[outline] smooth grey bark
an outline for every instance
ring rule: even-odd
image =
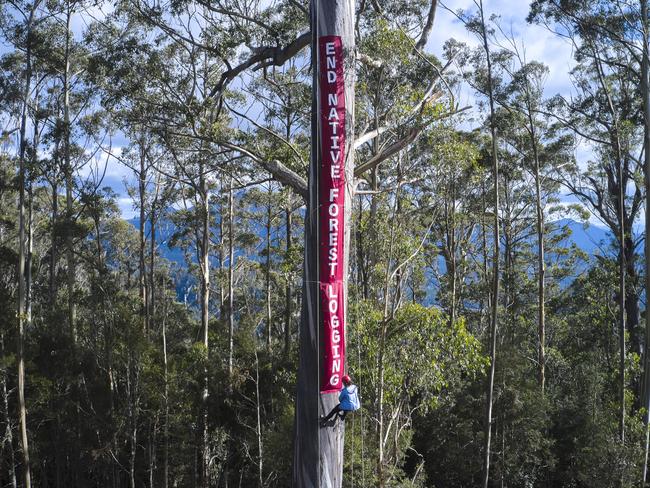
[[[352,0],[324,0],[311,3],[312,45],[313,90],[312,95],[312,145],[309,175],[309,191],[305,224],[305,253],[303,281],[303,300],[300,325],[300,349],[294,437],[293,487],[298,488],[338,488],[342,487],[344,427],[342,422],[335,422],[333,426],[319,428],[319,416],[327,414],[338,402],[337,394],[321,394],[319,389],[322,329],[320,325],[318,278],[318,225],[318,176],[321,163],[319,101],[318,83],[319,79],[317,56],[319,37],[327,35],[341,36],[343,46],[345,87],[346,129],[345,171],[346,179],[344,223],[344,243],[343,272],[346,295],[350,230],[348,225],[353,201],[354,141],[354,68],[355,56],[354,19],[355,5]]]
[[[58,162],[58,157],[54,157],[55,162],[54,167],[55,174],[53,175],[51,193],[52,201],[50,242],[49,271],[49,294],[50,306],[54,307],[57,292],[56,287],[57,246],[56,229],[56,225],[58,218],[58,175],[56,174]],[[58,142],[54,154],[58,154]]]
[[[264,461],[263,438],[261,416],[261,404],[260,389],[259,385],[260,381],[259,370],[259,356],[256,348],[255,353],[255,377],[256,399],[256,431],[257,437],[258,459],[258,482],[260,488],[264,487],[263,465]]]
[[[611,94],[606,81],[602,65],[594,47],[592,46],[594,56],[596,72],[601,87],[605,95],[609,111],[612,117],[614,129],[610,136],[613,143],[614,154],[616,158],[618,183],[613,189],[616,193],[615,205],[618,219],[617,238],[619,242],[619,309],[618,313],[619,329],[619,439],[622,446],[625,441],[625,388],[626,376],[625,372],[626,352],[626,342],[625,338],[626,324],[626,278],[627,268],[625,247],[626,243],[626,237],[625,184],[627,180],[624,178],[623,159],[620,136],[619,117],[614,106]],[[623,471],[621,477],[621,486],[623,483]]]
[[[138,177],[139,216],[139,291],[143,332],[148,333],[149,327],[149,302],[148,283],[146,269],[146,237],[145,233],[146,215],[146,181],[147,177],[146,154],[143,138],[139,140],[139,170],[136,172]]]
[[[11,423],[9,401],[9,397],[7,389],[7,371],[3,370],[0,379],[0,391],[2,395],[2,403],[3,421],[5,424],[5,432],[0,447],[0,451],[4,456],[5,446],[8,453],[8,458],[7,475],[10,480],[12,488],[17,488],[17,484],[16,467],[13,440],[13,433]],[[3,357],[5,354],[4,335],[0,331],[0,353]]]
[[[395,196],[395,204],[390,226],[389,247],[385,274],[383,295],[384,299],[384,306],[377,358],[377,415],[377,429],[376,434],[378,450],[377,463],[376,461],[377,488],[384,488],[387,484],[385,465],[385,444],[388,433],[385,429],[384,416],[385,374],[385,363],[386,341],[390,321],[398,305],[397,300],[392,304],[390,298],[391,268],[390,264],[393,258],[395,243],[396,220],[399,214],[400,206],[400,198],[401,176],[398,171],[397,190]]]
[[[538,251],[538,322],[538,380],[541,392],[544,394],[546,381],[546,354],[545,350],[546,340],[545,299],[545,231],[544,212],[542,204],[542,197],[540,167],[539,150],[536,137],[535,126],[532,113],[532,109],[529,105],[528,110],[528,116],[534,163],[535,192],[536,224]],[[527,102],[530,104],[529,94],[527,94]]]
[[[164,410],[165,422],[163,434],[164,435],[163,454],[163,488],[168,488],[169,484],[169,415],[170,411],[169,406],[169,387],[168,364],[167,339],[166,332],[166,327],[167,313],[166,310],[162,318],[162,334],[163,356],[163,368],[164,390]]]
[[[643,46],[641,73],[641,93],[643,100],[644,130],[644,162],[646,210],[645,215],[645,241],[644,245],[645,257],[645,283],[646,297],[650,291],[650,240],[647,235],[650,228],[650,186],[650,59],[649,46],[650,36],[648,18],[648,0],[640,0],[642,22]],[[646,411],[644,417],[646,431],[644,461],[642,475],[642,487],[646,486],[647,478],[648,455],[650,450],[650,352],[650,332],[648,312],[649,308],[646,304],[646,317],[644,363],[644,376],[642,406]]]
[[[65,66],[63,82],[64,139],[63,143],[64,149],[64,168],[66,195],[66,214],[67,226],[71,225],[74,218],[73,171],[71,159],[70,140],[71,133],[70,126],[70,60],[71,26],[72,9],[68,0],[66,11],[66,34],[64,56],[64,62]],[[75,289],[76,268],[73,237],[70,229],[66,234],[67,283],[68,293],[68,323],[73,342],[76,346],[77,339]]]
[[[266,292],[266,318],[267,330],[266,345],[269,352],[271,351],[272,341],[272,310],[271,279],[271,241],[272,219],[272,186],[269,182],[268,191],[268,196],[266,222],[266,259],[265,270]]]
[[[489,108],[491,140],[493,183],[493,199],[494,212],[492,280],[490,322],[490,367],[486,395],[483,478],[482,483],[483,488],[488,488],[489,484],[490,459],[494,381],[496,362],[497,329],[498,321],[498,306],[500,275],[500,243],[499,220],[499,168],[497,136],[495,114],[495,103],[493,91],[493,81],[491,54],[488,41],[482,0],[479,0],[480,27],[483,46],[486,55]]]
[[[234,261],[234,201],[233,180],[231,176],[229,184],[229,195],[228,200],[229,204],[228,231],[229,236],[228,241],[228,332],[228,339],[229,343],[228,362],[229,390],[232,390],[232,379],[234,363]]]
[[[40,2],[36,2],[30,11],[26,28],[26,60],[24,85],[21,114],[19,148],[19,172],[18,176],[19,190],[19,250],[17,275],[19,284],[17,305],[18,325],[17,343],[18,405],[20,435],[19,439],[23,468],[23,488],[31,488],[31,475],[25,397],[25,369],[24,352],[25,328],[29,321],[26,306],[26,278],[25,274],[26,260],[25,211],[26,171],[26,150],[27,144],[26,135],[29,99],[31,89],[32,69],[31,47],[35,14]]]
[[[290,348],[291,330],[292,300],[292,286],[291,281],[293,273],[289,272],[287,278],[287,282],[285,290],[285,308],[284,343],[284,356],[288,357]],[[286,250],[288,256],[292,248],[292,212],[289,205],[285,210],[286,234]]]
[[[199,246],[200,250],[201,292],[201,315],[202,343],[205,349],[206,358],[203,381],[201,424],[202,431],[201,440],[201,488],[210,488],[210,473],[209,468],[210,456],[208,407],[209,393],[209,372],[207,363],[209,356],[209,311],[210,289],[210,264],[209,260],[210,244],[210,216],[208,183],[205,172],[204,164],[202,162],[199,167],[200,174],[199,191],[201,201],[200,216],[201,229]]]

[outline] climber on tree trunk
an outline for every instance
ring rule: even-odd
[[[321,418],[321,427],[325,426],[330,419],[336,415],[344,421],[347,412],[358,410],[360,407],[360,402],[358,392],[358,387],[352,383],[350,376],[344,375],[342,379],[343,387],[339,395],[339,403],[331,410],[327,416]]]

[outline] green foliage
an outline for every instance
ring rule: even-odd
[[[349,348],[349,369],[361,392],[362,410],[351,415],[353,436],[346,448],[346,458],[351,459],[345,470],[364,470],[377,447],[377,442],[371,426],[378,421],[379,374],[383,374],[383,421],[387,423],[386,437],[392,440],[386,445],[391,460],[386,464],[393,467],[389,475],[391,486],[411,486],[405,469],[412,470],[413,436],[417,436],[416,418],[426,418],[438,409],[441,400],[467,381],[482,378],[488,364],[487,358],[482,354],[479,342],[466,329],[462,318],[450,326],[448,318],[438,308],[406,303],[392,318],[384,319],[381,311],[367,301],[357,301],[349,311],[350,323],[348,332]],[[378,361],[383,361],[383,372],[377,369]],[[360,453],[361,443],[365,443],[365,453]],[[364,476],[374,476],[371,469]],[[423,482],[424,478],[418,478],[418,482]]]
[[[284,487],[292,485],[292,453],[306,216],[301,183],[287,182],[277,170],[306,181],[311,149],[312,69],[307,49],[293,49],[309,28],[309,6],[304,1],[250,2],[119,2],[41,1],[31,35],[26,34],[30,2],[0,2],[0,121],[0,412],[0,486],[12,486],[11,474],[21,472],[17,397],[18,189],[25,182],[27,208],[29,312],[24,312],[28,426],[33,486],[102,487],[199,486],[204,452],[209,453],[209,486]],[[446,63],[414,49],[432,3],[424,0],[376,1],[358,3],[355,116],[355,134],[367,139],[354,153],[359,166],[378,157],[382,162],[355,176],[356,193],[347,202],[351,214],[348,264],[347,369],[361,389],[362,409],[346,419],[344,486],[377,487],[381,469],[385,488],[480,487],[484,459],[486,382],[494,217],[499,217],[501,244],[490,487],[628,488],[639,484],[645,434],[639,387],[642,375],[642,298],[637,225],[643,198],[641,97],[637,8],[618,1],[533,1],[530,20],[557,23],[576,40],[575,97],[544,99],[548,67],[526,58],[493,17],[487,27],[492,77],[483,46],[475,49],[452,39],[445,46]],[[595,258],[568,244],[571,230],[561,219],[600,217],[616,235],[619,163],[626,182],[624,242],[604,242]],[[620,443],[620,401],[617,260],[622,249],[626,258],[627,290],[624,443]],[[546,335],[545,389],[539,383],[537,203],[544,218]],[[143,233],[121,217],[115,165],[127,171],[126,194],[144,217]],[[454,112],[463,85],[477,92],[477,108],[468,116]],[[20,117],[25,108],[25,180],[19,174]],[[594,156],[584,165],[574,155],[577,141],[589,140]],[[500,179],[492,179],[492,121],[496,129]],[[458,15],[472,33],[483,34],[475,11]],[[484,116],[492,90],[496,107],[493,121]],[[207,299],[207,325],[200,319],[202,291]],[[500,208],[493,208],[493,185],[499,184]],[[405,141],[403,148],[382,159],[383,151]],[[566,187],[581,203],[566,203]]]

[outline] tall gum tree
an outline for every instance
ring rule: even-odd
[[[327,113],[321,104],[324,99],[321,95],[328,87],[324,85],[329,79],[323,70],[334,66],[327,61],[342,62],[343,80],[337,80],[337,87],[341,82],[344,100],[338,100],[338,108],[342,102],[345,113],[345,148],[342,153],[344,178],[343,245],[342,268],[343,288],[338,290],[347,295],[347,279],[350,213],[353,196],[354,136],[354,65],[355,61],[354,2],[347,0],[342,2],[330,1],[312,2],[312,67],[314,75],[312,98],[312,145],[309,175],[309,190],[305,226],[305,249],[303,303],[300,325],[300,352],[294,440],[293,486],[298,487],[338,488],[342,486],[344,427],[342,421],[320,428],[319,417],[327,414],[338,402],[338,394],[331,392],[321,393],[322,372],[320,367],[325,343],[329,338],[323,337],[323,330],[319,281],[325,278],[320,275],[319,244],[319,229],[323,202],[319,199],[327,147],[328,141],[322,140]],[[322,60],[321,55],[331,52],[333,56]],[[333,51],[328,50],[329,41],[336,45]],[[344,298],[342,302],[344,321],[346,303]]]

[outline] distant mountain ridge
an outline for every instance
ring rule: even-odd
[[[156,238],[159,254],[163,258],[167,260],[181,270],[185,270],[176,276],[176,291],[179,300],[190,304],[196,301],[196,279],[187,269],[187,264],[184,250],[178,247],[172,247],[168,244],[176,231],[176,226],[168,219],[163,219],[156,227]],[[568,227],[571,231],[565,245],[569,247],[573,244],[589,256],[606,254],[611,244],[612,234],[607,230],[592,224],[578,222],[571,219],[563,219],[555,222],[560,227]],[[135,229],[139,229],[139,219],[138,217],[127,220]],[[145,233],[149,239],[150,233],[150,222],[146,221],[145,226]],[[262,237],[266,229],[260,228],[258,234]],[[192,252],[192,260],[195,261],[195,256]],[[444,259],[440,264],[444,267]]]
[[[578,222],[571,219],[562,219],[555,222],[560,228],[566,226],[571,230],[571,234],[568,240],[568,244],[574,243],[578,248],[589,255],[602,254],[607,251],[613,236],[608,230],[592,224]]]

